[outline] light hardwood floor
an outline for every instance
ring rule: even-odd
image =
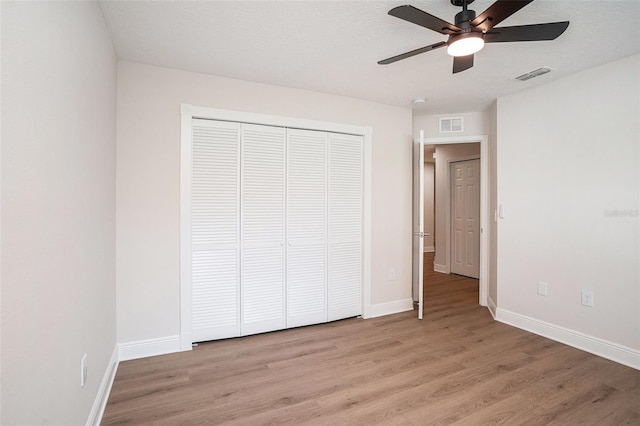
[[[486,308],[478,306],[478,280],[432,272],[432,254],[425,254],[425,320],[417,321],[415,311],[368,320],[350,319],[327,324],[202,344],[190,352],[129,361],[120,364],[103,419],[103,425],[128,424],[149,424],[168,425],[191,424],[399,425],[578,425],[640,425],[640,372],[567,346],[494,321]]]

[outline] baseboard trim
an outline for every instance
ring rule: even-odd
[[[433,246],[425,246],[424,248],[424,252],[435,252],[435,247]]]
[[[446,266],[447,265],[436,264],[434,261],[434,270],[435,272],[444,273],[448,273]]]
[[[119,352],[117,344],[113,351],[100,385],[90,413],[86,423],[87,426],[99,426],[101,422],[107,403],[109,396],[116,374],[119,361]]]
[[[372,305],[371,314],[371,318],[373,318],[393,314],[413,310],[413,300],[411,298],[400,300]]]
[[[178,352],[181,352],[181,339],[180,335],[175,335],[166,337],[130,342],[118,344],[119,352],[119,360],[122,361],[160,355]]]
[[[506,310],[498,308],[496,311],[496,319],[501,322],[551,339],[571,346],[624,365],[636,369],[640,370],[640,351],[576,331],[542,321]]]
[[[489,296],[487,296],[487,306],[490,312],[494,319],[495,321],[496,317],[497,306],[494,300]]]

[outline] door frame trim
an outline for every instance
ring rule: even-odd
[[[479,300],[480,306],[487,306],[488,298],[489,238],[488,239],[489,201],[489,145],[488,135],[474,135],[470,136],[424,138],[424,145],[437,145],[471,143],[480,143],[480,166],[481,170],[480,177],[480,251]],[[446,219],[446,231],[447,247],[450,248],[450,190],[448,190],[446,196],[447,200],[445,206],[447,210]],[[461,161],[469,159],[479,158],[475,155],[473,156],[457,158],[447,162],[447,188],[450,188],[450,162]],[[446,250],[446,273],[450,273],[450,249]]]
[[[194,118],[236,122],[332,132],[363,136],[362,205],[362,285],[361,289],[362,317],[366,319],[372,317],[371,289],[372,215],[372,126],[357,126],[345,124],[246,112],[194,106],[190,104],[180,104],[181,122],[180,196],[180,343],[180,351],[192,350],[191,322],[192,318],[192,292],[189,263],[191,255],[190,246],[184,237],[188,234],[190,227],[190,200],[191,196],[190,183],[191,168],[192,122]]]

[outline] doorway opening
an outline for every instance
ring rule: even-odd
[[[422,262],[424,286],[455,281],[464,283],[466,297],[470,297],[480,306],[487,306],[488,266],[488,211],[488,139],[486,135],[446,138],[423,138],[424,152],[423,160],[424,164],[423,209],[424,237],[423,252],[419,257]],[[469,171],[473,178],[478,204],[475,217],[461,219],[457,231],[455,221],[452,215],[455,187],[452,183],[452,175],[455,175],[455,163],[463,164],[470,160],[476,160],[476,168]],[[473,244],[477,244],[477,248],[467,259],[462,259],[463,263],[474,263],[477,269],[476,273],[460,272],[453,263],[460,260],[456,255],[456,250],[466,250],[467,254]],[[456,244],[456,235],[474,235],[478,239],[476,243],[460,238],[461,246]],[[463,182],[459,195],[465,197]],[[433,297],[428,290],[425,298]],[[446,285],[442,284],[439,289],[446,289]],[[473,278],[462,276],[470,274]],[[473,195],[472,191],[466,195]]]

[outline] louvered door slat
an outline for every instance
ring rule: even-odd
[[[242,246],[241,269],[242,285],[242,315],[241,334],[246,335],[285,328],[284,270],[285,204],[285,128],[242,124]]]
[[[340,315],[350,316],[359,315],[361,278],[361,251],[359,242],[349,243],[342,243],[331,244],[329,257],[330,269],[329,273],[330,291],[330,307],[332,314],[337,316],[339,312],[346,312]]]
[[[289,129],[287,144],[287,231],[288,246],[287,251],[287,327],[293,327],[323,322],[327,321],[326,277],[327,205],[327,133],[314,131]]]
[[[238,255],[236,250],[217,250],[192,252],[192,335],[193,341],[203,341],[231,337],[239,335],[238,318],[238,278],[237,259]]]
[[[326,246],[312,245],[311,246],[293,247],[288,252],[287,298],[287,327],[293,327],[327,322],[326,298]]]
[[[194,120],[192,129],[191,228],[192,334],[193,341],[200,341],[231,337],[239,335],[239,197],[240,128],[239,124],[204,120]]]
[[[362,231],[362,156],[363,140],[360,136],[329,134],[329,223],[328,272],[328,320],[332,320],[361,315],[362,255],[361,251]]]

